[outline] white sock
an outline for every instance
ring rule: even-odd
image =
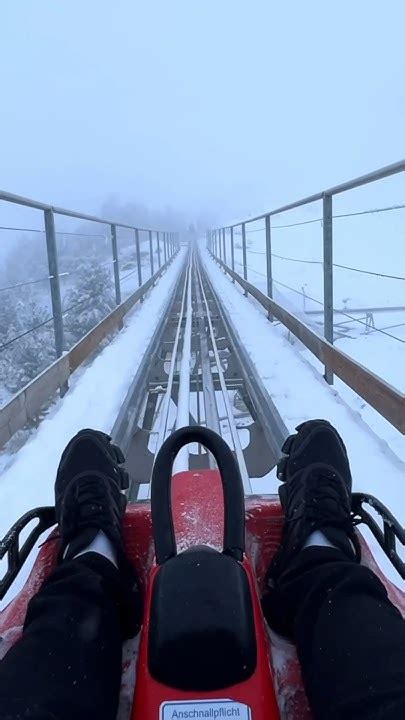
[[[303,547],[303,549],[308,547],[315,546],[327,547],[336,548],[336,546],[329,542],[329,541],[321,531],[317,530],[311,533]]]
[[[118,567],[117,559],[115,551],[113,546],[111,542],[104,532],[100,530],[97,534],[92,542],[84,549],[74,556],[77,557],[89,552],[94,552],[99,554],[103,556],[111,562],[116,567]]]

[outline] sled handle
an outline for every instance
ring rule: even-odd
[[[156,457],[152,474],[151,495],[151,508],[156,558],[157,564],[162,564],[169,559],[177,555],[177,549],[173,522],[171,498],[171,487],[173,463],[180,449],[191,442],[199,443],[212,453],[217,463],[223,487],[224,503],[224,530],[223,553],[239,561],[243,559],[245,544],[245,510],[243,485],[238,465],[229,447],[219,435],[208,428],[197,426],[192,426],[179,429],[169,436],[161,447]]]
[[[11,528],[2,540],[0,540],[0,561],[7,555],[7,571],[2,575],[0,575],[0,599],[3,599],[17,576],[23,565],[37,541],[44,532],[56,524],[55,507],[38,507],[24,514]],[[38,520],[37,525],[33,528],[23,543],[21,540],[21,535],[23,531],[33,520]]]

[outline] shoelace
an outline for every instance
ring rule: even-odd
[[[350,514],[347,516],[342,507],[342,497],[339,491],[339,484],[331,485],[330,481],[336,475],[327,471],[318,471],[306,479],[307,485],[303,503],[300,512],[295,512],[286,518],[287,523],[296,522],[305,515],[309,520],[319,520],[321,514],[324,516],[321,521],[322,525],[332,524],[332,525],[346,530],[349,526],[352,532],[352,524]]]
[[[111,507],[106,506],[106,496],[108,497],[109,493],[106,489],[106,483],[102,481],[100,477],[89,476],[81,479],[76,488],[76,497],[78,510],[78,514],[76,518],[76,525],[78,529],[88,526],[89,520],[95,517],[100,518],[100,520],[109,523],[111,522]]]

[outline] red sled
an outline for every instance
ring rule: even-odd
[[[261,612],[260,598],[265,588],[265,575],[280,542],[283,519],[282,509],[276,496],[244,496],[240,474],[231,451],[220,437],[205,428],[191,427],[175,432],[164,444],[156,457],[151,483],[151,501],[141,501],[128,506],[124,521],[124,534],[128,554],[140,577],[144,596],[144,623],[139,637],[124,646],[123,680],[119,716],[134,720],[190,720],[194,718],[254,720],[309,720],[311,716],[301,677],[297,656],[293,645],[270,631]],[[54,508],[39,508],[28,513],[15,524],[0,545],[0,558],[7,556],[8,568],[0,583],[0,597],[4,597],[25,560],[42,533],[55,524]],[[28,580],[22,590],[0,614],[1,649],[3,654],[20,637],[28,602],[57,563],[58,541],[42,545]],[[366,523],[401,575],[405,577],[405,567],[396,550],[396,542],[405,543],[404,528],[375,497],[353,493],[353,516],[356,523]],[[172,476],[173,461],[181,448],[191,442],[200,442],[214,455],[219,469],[182,472]],[[391,601],[405,614],[405,595],[383,575],[363,537],[359,534],[364,564],[372,568],[386,586]],[[35,518],[37,525],[20,547],[20,537],[25,527]],[[382,517],[383,531],[365,508],[368,503]]]

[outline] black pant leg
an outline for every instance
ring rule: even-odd
[[[405,716],[405,622],[400,613],[389,600],[384,586],[371,570],[348,560],[343,553],[332,548],[310,547],[299,553],[274,590],[262,601],[267,621],[275,630],[293,638],[296,644],[308,697],[316,720],[403,720]]]
[[[94,553],[87,553],[79,558],[61,564],[47,580],[29,605],[22,638],[10,650],[0,664],[0,720],[91,720],[115,720],[118,706],[121,675],[122,651],[121,629],[118,609],[119,595],[119,572],[108,560]]]

